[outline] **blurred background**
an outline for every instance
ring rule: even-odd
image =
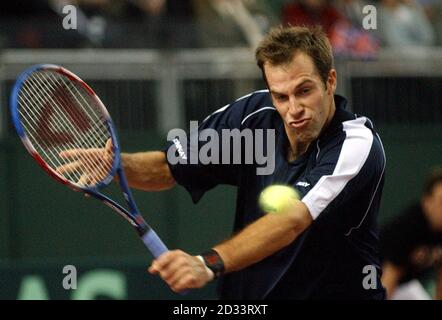
[[[0,299],[180,299],[159,280],[145,272],[152,258],[129,225],[100,202],[88,199],[61,186],[43,173],[25,151],[12,127],[8,110],[10,90],[17,76],[24,68],[37,63],[60,64],[77,74],[91,85],[108,108],[117,126],[124,151],[154,150],[165,146],[167,132],[175,127],[187,128],[190,120],[202,120],[211,112],[249,92],[265,88],[253,56],[254,47],[268,29],[279,24],[321,24],[326,31],[334,47],[338,74],[338,92],[349,99],[353,112],[365,115],[372,119],[381,135],[387,155],[387,172],[380,216],[381,225],[387,223],[408,203],[419,198],[424,177],[429,168],[442,162],[442,0],[381,0],[366,2],[362,0],[154,0],[7,0],[0,2]],[[208,193],[197,206],[193,204],[188,194],[180,187],[161,193],[135,192],[135,197],[143,214],[171,248],[180,248],[195,254],[228,237],[232,228],[235,200],[235,188],[222,186]],[[62,286],[64,265],[74,265],[78,271],[77,290],[64,290]],[[202,290],[194,291],[185,298],[215,299],[215,288],[213,284]],[[367,5],[375,7],[376,21],[367,21]],[[425,286],[431,292],[434,286],[430,280]],[[74,21],[77,28],[67,29]],[[75,16],[68,10],[74,6]],[[377,28],[367,28],[366,23]]]

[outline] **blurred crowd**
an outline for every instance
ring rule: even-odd
[[[442,45],[442,0],[376,0],[372,1],[360,0],[31,0],[0,1],[0,48],[73,48],[94,47],[117,48],[187,48],[210,47],[255,46],[265,32],[273,26],[281,24],[300,25],[321,25],[329,36],[337,54],[359,57],[369,57],[376,53],[380,47],[433,46]],[[63,28],[63,20],[68,14],[62,10],[67,5],[75,6],[77,28],[73,30]],[[364,18],[370,27],[364,26]]]

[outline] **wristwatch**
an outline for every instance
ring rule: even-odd
[[[225,269],[223,260],[222,259],[218,252],[213,249],[210,250],[201,254],[202,257],[205,264],[214,274],[215,279],[222,275],[223,274]]]

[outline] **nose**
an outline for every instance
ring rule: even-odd
[[[293,96],[290,96],[289,99],[289,106],[288,113],[295,119],[301,115],[303,111],[303,108],[299,101]]]

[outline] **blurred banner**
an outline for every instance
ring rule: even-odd
[[[114,262],[104,263],[100,262],[94,263],[75,263],[66,265],[44,262],[16,265],[9,267],[0,267],[0,300],[7,300],[103,300],[113,299],[124,300],[156,300],[177,299],[181,300],[198,299],[215,299],[215,288],[213,284],[208,286],[201,290],[194,290],[183,296],[173,292],[157,277],[147,273],[147,265],[142,263],[125,263],[115,260]]]

